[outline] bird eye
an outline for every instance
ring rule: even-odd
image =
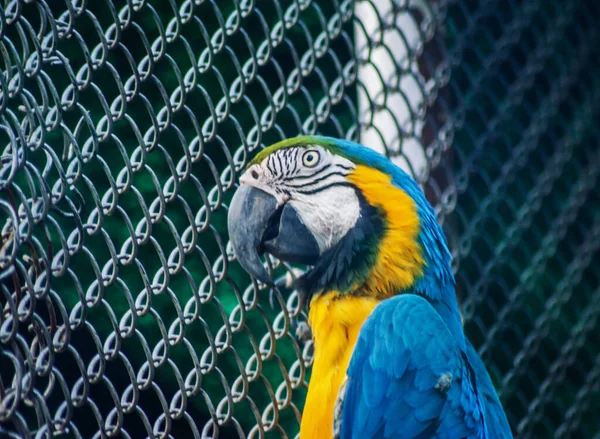
[[[320,156],[318,152],[313,150],[312,150],[305,152],[302,157],[303,165],[307,167],[314,167],[319,162]]]

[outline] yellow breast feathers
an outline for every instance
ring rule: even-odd
[[[333,291],[324,295],[316,296],[311,303],[309,315],[309,321],[314,337],[314,362],[305,407],[303,412],[300,435],[301,439],[332,439],[334,405],[340,387],[345,375],[361,326],[380,300],[374,298],[347,296],[341,296]]]

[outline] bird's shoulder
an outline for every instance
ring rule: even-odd
[[[485,430],[480,397],[477,392],[475,376],[465,355],[440,316],[425,298],[412,294],[404,294],[383,301],[373,311],[362,327],[347,372],[347,380],[340,395],[335,426],[336,436],[344,439],[357,438],[485,438]]]

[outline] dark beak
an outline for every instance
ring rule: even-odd
[[[259,255],[265,252],[269,253],[286,262],[310,265],[314,265],[320,255],[319,247],[314,237],[303,222],[294,208],[288,204],[284,204],[278,207],[274,197],[261,190],[242,183],[238,188],[231,202],[228,215],[228,230],[235,254],[242,267],[250,274],[262,282],[272,286],[273,282],[261,262]]]

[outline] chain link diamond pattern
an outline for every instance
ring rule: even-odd
[[[239,266],[227,241],[226,213],[240,170],[260,147],[303,133],[352,138],[387,155],[421,183],[450,239],[466,331],[488,365],[517,437],[599,437],[600,423],[592,411],[599,404],[600,360],[600,202],[596,189],[600,173],[598,26],[600,8],[585,1],[328,0],[3,0],[0,11],[0,437],[203,437],[297,437],[312,360],[310,331],[292,281],[302,270],[273,259],[266,261],[279,286],[271,291],[250,278]]]

